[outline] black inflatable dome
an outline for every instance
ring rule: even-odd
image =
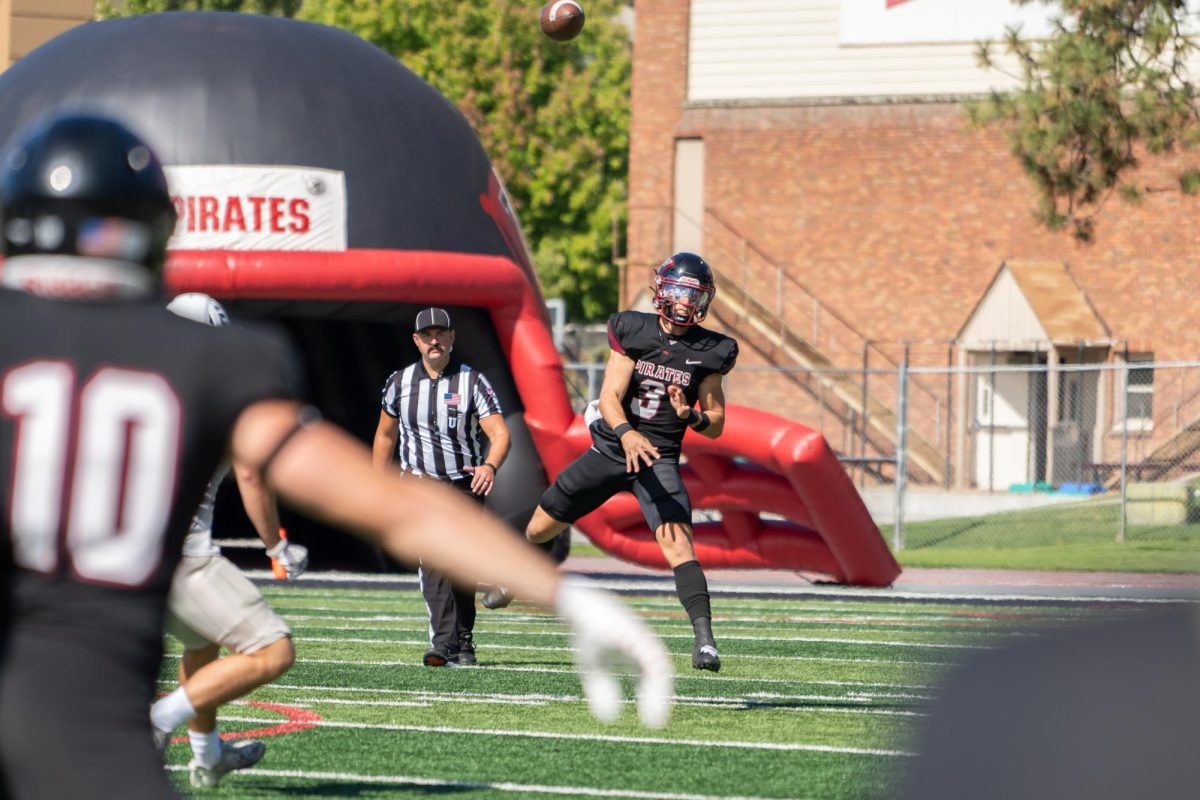
[[[70,108],[102,113],[121,120],[147,140],[166,165],[278,165],[344,173],[344,248],[347,253],[379,251],[503,257],[523,270],[540,305],[540,294],[523,241],[484,151],[470,125],[452,103],[395,58],[349,32],[321,25],[267,16],[206,12],[171,12],[85,24],[43,45],[0,75],[0,141],[45,112]],[[304,359],[314,402],[330,417],[369,443],[378,420],[380,391],[388,375],[419,357],[410,337],[417,306],[396,297],[322,297],[305,294],[242,294],[189,286],[217,295],[237,318],[268,318],[286,327]],[[483,307],[456,304],[453,293],[442,302],[452,312],[458,334],[456,354],[486,373],[495,385],[513,436],[513,451],[490,507],[521,529],[547,482],[524,419],[524,408],[491,316]],[[342,537],[330,537],[306,519],[290,518],[289,530],[332,555],[355,555]],[[218,518],[250,530],[228,488],[222,492]],[[257,263],[236,252],[228,256],[230,269],[253,270]],[[288,254],[303,267],[305,252]]]
[[[26,56],[0,76],[0,141],[6,141],[16,128],[50,110],[69,105],[104,112],[125,122],[154,146],[165,164],[303,165],[344,171],[348,177],[348,247],[509,254],[506,242],[480,208],[477,194],[486,188],[490,162],[468,122],[445,97],[393,57],[347,31],[315,24],[259,15],[206,12],[171,12],[85,24],[60,36]]]

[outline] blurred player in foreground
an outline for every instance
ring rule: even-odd
[[[1056,800],[1125,800],[1144,796],[1162,800],[1192,800],[1200,791],[1200,604],[1194,601],[1162,609],[1127,611],[1118,619],[1058,629],[1016,643],[982,651],[951,672],[929,712],[919,741],[920,756],[907,762],[906,800],[1009,800],[1013,798],[1044,798]]]
[[[214,546],[212,524],[218,488],[231,466],[223,463],[209,483],[183,544],[183,556],[174,575],[168,600],[166,629],[185,646],[179,665],[180,687],[156,701],[150,710],[156,741],[164,748],[174,728],[187,722],[193,757],[189,766],[189,781],[195,787],[215,787],[226,773],[254,765],[265,755],[265,744],[253,739],[223,745],[217,731],[216,708],[280,677],[293,663],[295,654],[289,626],[267,606],[260,590]],[[303,573],[309,560],[306,549],[281,537],[275,496],[262,485],[256,470],[240,465],[233,466],[245,512],[269,551],[291,579]],[[219,328],[230,323],[226,311],[216,300],[202,293],[187,293],[174,298],[167,307],[174,315]],[[222,646],[231,653],[225,658],[218,658]]]
[[[616,659],[631,662],[639,674],[639,712],[649,726],[665,724],[672,693],[670,662],[664,646],[633,613],[609,594],[563,581],[549,562],[445,486],[372,468],[370,450],[289,397],[285,340],[268,332],[228,327],[203,330],[161,308],[161,268],[176,216],[161,166],[149,147],[116,121],[66,113],[19,132],[0,163],[0,232],[6,257],[0,276],[0,517],[0,547],[11,547],[14,564],[0,587],[11,587],[11,618],[0,676],[0,771],[16,799],[99,797],[132,799],[172,797],[147,715],[161,659],[165,601],[188,523],[222,457],[246,465],[286,503],[373,541],[407,564],[420,557],[460,582],[506,583],[532,602],[556,609],[572,628],[585,691],[596,715],[612,719],[620,710],[621,686],[605,667]]]
[[[614,314],[607,323],[611,350],[598,400],[599,419],[588,420],[594,446],[568,466],[545,492],[527,528],[527,538],[534,543],[548,542],[619,491],[633,491],[675,577],[678,597],[689,616],[694,630],[693,667],[718,672],[720,661],[711,627],[711,612],[707,581],[693,549],[690,500],[679,471],[681,443],[687,427],[713,440],[722,434],[725,418],[722,378],[734,367],[739,350],[735,339],[700,327],[716,291],[713,273],[703,258],[691,253],[677,253],[660,265],[655,276],[654,314],[629,311]]]

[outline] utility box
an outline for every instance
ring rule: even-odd
[[[1185,484],[1139,483],[1134,482],[1126,486],[1126,521],[1129,526],[1159,526],[1184,524],[1188,519],[1191,496],[1191,489]]]

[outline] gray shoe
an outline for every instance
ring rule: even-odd
[[[245,740],[223,744],[222,754],[217,763],[211,768],[204,767],[193,760],[189,765],[190,783],[194,788],[209,788],[218,786],[222,777],[229,772],[250,767],[258,763],[265,754],[265,744],[257,740]]]
[[[170,731],[163,731],[157,728],[152,725],[153,738],[155,746],[160,755],[164,754],[166,748],[170,741],[172,734]]]

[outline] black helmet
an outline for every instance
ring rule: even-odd
[[[0,179],[0,241],[5,256],[44,255],[82,256],[109,261],[142,264],[160,277],[167,243],[177,219],[162,166],[147,144],[119,123],[105,118],[81,114],[61,114],[20,129],[5,152]]]
[[[709,306],[716,293],[715,278],[709,265],[697,254],[680,251],[666,260],[657,269],[655,274],[653,307],[670,323],[686,326],[698,324],[705,319]]]

